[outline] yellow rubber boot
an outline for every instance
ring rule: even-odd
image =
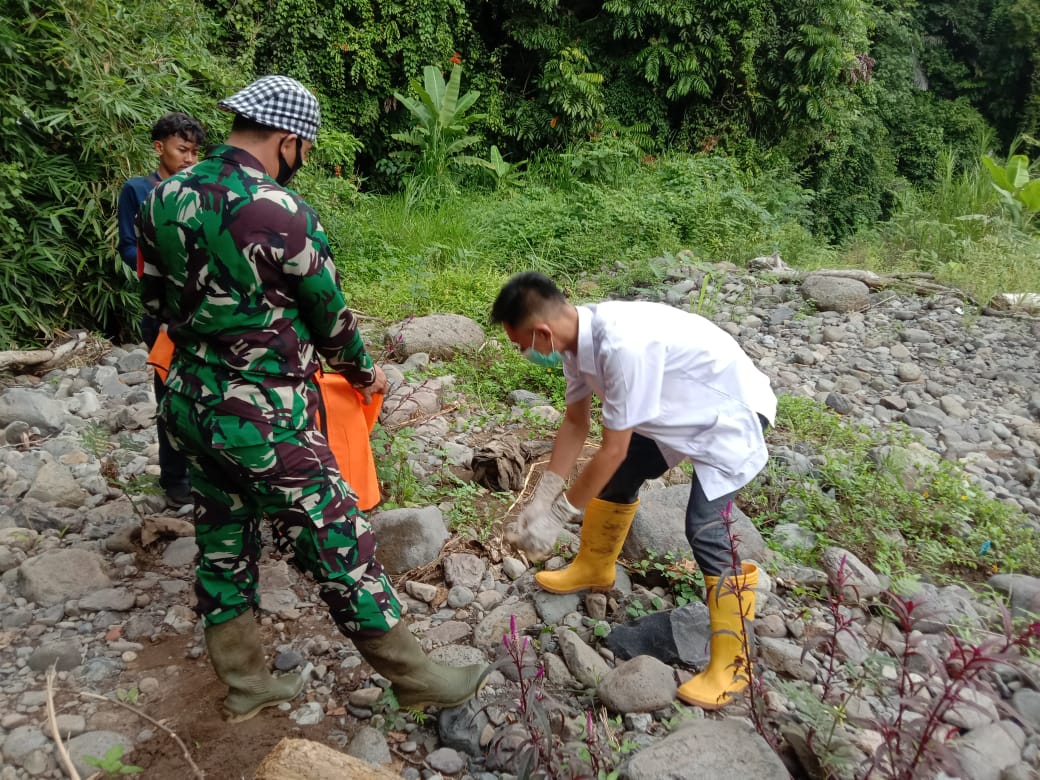
[[[705,580],[712,635],[710,641],[710,657],[708,667],[679,688],[677,695],[682,701],[709,710],[717,710],[730,702],[733,695],[744,690],[748,684],[749,663],[744,655],[748,646],[746,627],[754,619],[756,599],[754,589],[758,582],[758,568],[753,564],[744,562],[740,576],[724,578],[720,588],[720,578],[706,576]]]
[[[561,570],[538,572],[535,576],[536,582],[546,591],[558,594],[567,594],[588,589],[606,590],[613,587],[615,580],[615,565],[637,510],[639,503],[620,504],[593,498],[586,507],[581,532],[579,552],[570,565]]]

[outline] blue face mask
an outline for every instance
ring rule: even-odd
[[[534,344],[537,332],[534,332],[532,339],[532,345],[523,352],[523,355],[528,361],[537,366],[547,368],[555,368],[560,366],[563,361],[563,355],[555,349],[551,336],[550,337],[550,344],[552,351],[548,354],[541,353],[534,349]]]

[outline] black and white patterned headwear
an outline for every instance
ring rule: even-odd
[[[233,95],[219,102],[218,107],[227,111],[244,116],[263,125],[292,132],[313,143],[320,125],[320,111],[318,102],[314,95],[298,81],[287,76],[273,75],[261,78]]]

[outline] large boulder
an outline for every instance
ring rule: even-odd
[[[818,311],[833,311],[842,313],[865,310],[869,305],[869,288],[862,282],[854,279],[817,274],[811,274],[806,277],[801,286],[802,295],[815,306]]]
[[[67,411],[63,403],[50,397],[43,392],[16,387],[7,390],[0,397],[0,427],[5,427],[12,422],[21,421],[40,430],[43,434],[56,434],[64,428]]]
[[[789,777],[786,767],[761,736],[746,721],[727,719],[718,721],[705,719],[681,728],[662,740],[646,747],[631,757],[622,774],[632,780],[685,780],[696,777],[712,778],[712,780],[744,780],[751,778],[770,780]]]
[[[51,606],[111,586],[111,582],[104,569],[104,560],[96,553],[81,549],[57,549],[46,551],[23,562],[18,569],[18,579],[21,592],[26,599],[42,606]]]
[[[684,484],[644,492],[630,531],[623,546],[622,555],[631,560],[640,560],[646,558],[648,550],[660,556],[670,552],[685,558],[692,558],[692,551],[685,534],[685,514],[691,486]],[[768,553],[763,537],[748,517],[734,504],[731,513],[733,535],[737,543],[737,551],[741,560],[763,561]]]
[[[451,359],[457,352],[476,350],[484,344],[485,335],[482,329],[476,322],[465,316],[454,314],[433,314],[428,316],[412,318],[390,326],[385,333],[384,340],[387,350],[401,360],[417,353],[427,353],[432,359]]]

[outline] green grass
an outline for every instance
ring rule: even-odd
[[[776,429],[768,436],[772,445],[782,444],[823,456],[812,477],[798,477],[773,462],[744,494],[752,512],[765,532],[776,524],[794,522],[817,533],[817,545],[803,554],[804,561],[813,564],[824,547],[834,545],[850,550],[879,572],[899,577],[912,572],[939,578],[984,579],[996,571],[1040,574],[1040,558],[1035,535],[1021,512],[989,497],[955,464],[937,460],[911,484],[905,484],[893,460],[878,459],[872,451],[881,446],[907,447],[911,440],[906,430],[880,432],[850,423],[811,400],[781,395]]]

